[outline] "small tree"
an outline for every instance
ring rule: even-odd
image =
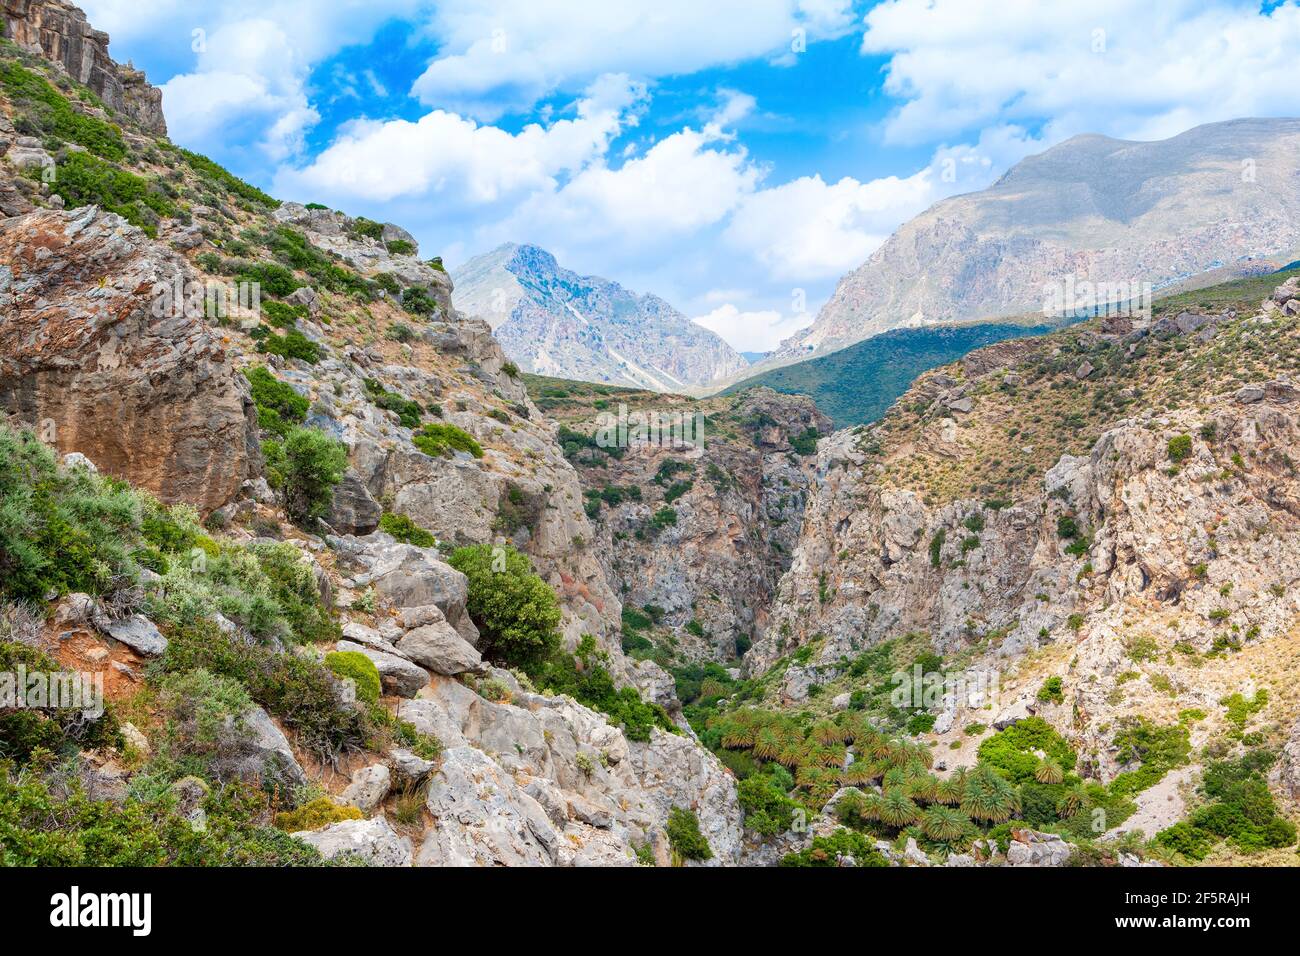
[[[284,442],[267,441],[263,446],[267,461],[268,481],[281,492],[285,511],[291,520],[299,524],[311,523],[326,514],[331,506],[334,488],[343,478],[348,462],[346,446],[317,429],[297,428],[291,431]]]
[[[471,618],[480,631],[480,649],[485,657],[508,666],[535,668],[558,650],[560,613],[554,592],[532,569],[528,558],[511,547],[482,544],[458,549],[452,555],[449,563],[468,577],[468,608]]]
[[[713,854],[707,840],[700,831],[698,818],[693,811],[675,806],[671,808],[666,830],[674,855],[681,860],[707,860],[712,858]]]

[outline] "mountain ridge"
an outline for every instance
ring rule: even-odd
[[[692,322],[658,295],[633,293],[616,282],[597,276],[583,276],[561,266],[550,252],[530,243],[507,243],[470,260],[454,271],[457,307],[488,322],[510,358],[530,373],[671,392],[701,391],[712,382],[740,372],[748,363],[720,337]]]

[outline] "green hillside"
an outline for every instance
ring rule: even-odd
[[[893,330],[823,357],[765,372],[729,387],[723,394],[736,393],[761,385],[783,393],[809,395],[838,428],[877,420],[923,371],[958,360],[970,351],[1007,339],[1046,333],[1058,327],[1054,325],[1033,326],[1011,323],[986,323],[966,325]]]

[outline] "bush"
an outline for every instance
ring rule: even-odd
[[[1063,693],[1062,678],[1057,675],[1048,678],[1040,688],[1036,695],[1038,700],[1045,703],[1061,703],[1063,699]]]
[[[858,867],[884,867],[890,865],[864,834],[841,827],[829,836],[816,836],[805,850],[785,855],[781,862],[781,867],[838,867],[842,857],[851,857]]]
[[[244,371],[251,386],[252,397],[257,408],[259,427],[265,431],[285,439],[293,426],[305,421],[310,402],[288,384],[279,380],[265,367],[260,366]]]
[[[334,823],[350,820],[362,819],[363,815],[358,807],[347,805],[339,805],[326,796],[321,796],[292,811],[287,811],[276,814],[274,823],[278,829],[291,833],[317,830]]]
[[[199,668],[185,672],[167,674],[157,681],[162,709],[165,716],[165,744],[173,757],[198,757],[209,761],[236,756],[243,747],[246,735],[243,718],[253,707],[253,701],[242,684],[235,680]]]
[[[285,511],[290,519],[300,524],[308,524],[324,516],[331,506],[334,487],[342,480],[348,464],[347,447],[317,429],[294,428],[283,443],[267,442],[264,447],[267,463],[268,480],[282,495]]]
[[[468,611],[480,634],[479,649],[486,657],[506,666],[537,667],[554,653],[559,646],[560,611],[554,594],[546,583],[532,571],[528,558],[511,547],[494,547],[485,544],[457,549],[448,562],[469,578]]]
[[[380,518],[380,529],[393,537],[397,541],[419,547],[432,548],[437,545],[437,539],[432,533],[417,525],[409,516],[399,513],[386,512]]]
[[[401,296],[401,302],[403,307],[408,313],[425,318],[431,317],[439,310],[436,302],[426,289],[418,286],[411,286],[404,289]]]
[[[181,148],[179,153],[192,169],[202,177],[223,190],[245,200],[274,209],[279,207],[280,202],[262,191],[238,178],[221,166],[203,155]]]
[[[481,446],[471,435],[454,425],[442,423],[429,423],[412,437],[412,442],[419,450],[432,457],[445,457],[453,450],[463,451],[475,458],[484,458],[484,452]]]
[[[21,599],[42,599],[50,590],[60,594],[76,591],[99,594],[135,579],[139,570],[131,555],[142,521],[140,499],[122,484],[81,469],[61,469],[52,452],[29,432],[14,432],[0,427],[0,594]]]
[[[294,327],[297,321],[308,318],[309,313],[306,305],[293,305],[272,300],[261,303],[261,313],[271,325],[285,329]]]
[[[766,838],[789,830],[793,823],[794,811],[798,806],[776,782],[769,773],[757,773],[741,781],[738,787],[739,802],[744,814],[744,826]]]
[[[188,820],[175,813],[175,798],[164,788],[161,796],[146,801],[132,797],[122,802],[89,800],[78,785],[64,795],[31,774],[14,774],[0,763],[0,866],[156,867],[161,866],[282,866],[320,865],[321,857],[314,848],[259,823],[266,811],[266,795],[238,784],[214,791],[203,801],[206,827],[197,831]]]
[[[582,637],[576,656],[556,651],[542,665],[533,665],[529,673],[535,685],[552,694],[567,694],[582,704],[605,714],[613,726],[620,726],[628,739],[641,742],[649,741],[655,726],[675,734],[676,728],[662,707],[645,702],[634,687],[618,688],[606,666],[608,661],[605,655],[597,650],[594,639],[589,635]]]
[[[320,346],[294,327],[285,331],[284,335],[270,334],[261,337],[258,346],[260,352],[303,361],[310,365],[318,364],[322,355]]]
[[[1125,796],[1142,792],[1161,780],[1169,770],[1187,763],[1191,751],[1189,727],[1182,724],[1158,726],[1143,718],[1126,720],[1112,742],[1120,749],[1116,759],[1122,765],[1138,759],[1141,765],[1137,770],[1120,773],[1108,785],[1112,793]]]
[[[368,397],[377,407],[397,413],[402,426],[413,429],[419,426],[423,410],[419,403],[405,398],[399,394],[388,390],[377,379],[367,378],[364,384]]]
[[[72,153],[60,165],[52,191],[62,197],[69,209],[94,204],[120,216],[152,237],[156,237],[158,220],[176,216],[178,211],[167,195],[145,179],[86,153]]]
[[[255,701],[297,733],[302,744],[326,758],[343,751],[361,748],[372,738],[375,729],[365,713],[340,702],[337,680],[326,666],[314,660],[250,643],[226,633],[208,620],[189,620],[168,628],[169,647],[152,669],[158,674],[183,673],[199,668],[240,682]]]
[[[1034,752],[1041,750],[1067,773],[1074,769],[1077,758],[1076,753],[1062,737],[1041,717],[1029,717],[1018,722],[983,741],[978,750],[979,761],[990,765],[1005,774],[1013,783],[1022,784],[1033,779],[1040,760]]]
[[[1191,455],[1193,448],[1192,436],[1185,434],[1181,434],[1168,440],[1167,450],[1168,458],[1176,464],[1183,462]]]
[[[666,829],[670,845],[676,857],[682,860],[694,860],[701,861],[711,859],[713,854],[707,840],[700,831],[698,818],[692,810],[674,806],[670,811]]]
[[[358,700],[369,703],[377,703],[382,693],[381,679],[376,666],[365,654],[357,651],[340,651],[330,653],[325,656],[325,664],[333,673],[341,678],[349,678],[354,681]]]
[[[80,750],[118,743],[117,724],[110,711],[97,718],[86,718],[80,709],[0,709],[0,759],[16,760],[20,765],[27,763],[38,749],[60,756],[75,756]],[[58,663],[40,651],[22,644],[0,640],[0,673],[12,675],[21,667],[29,673],[42,672],[53,674],[65,673]]]

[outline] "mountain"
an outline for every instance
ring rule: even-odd
[[[778,365],[833,351],[892,328],[1006,316],[1042,310],[1045,286],[1073,277],[1098,282],[1150,282],[1156,291],[1215,270],[1217,281],[1276,268],[1296,258],[1300,232],[1300,119],[1242,119],[1200,126],[1161,142],[1130,142],[1097,135],[1078,136],[1017,164],[989,189],[943,200],[901,227],[866,263],[844,277],[812,325],[786,341],[764,365]]]
[[[747,362],[717,335],[695,324],[656,295],[637,295],[614,282],[597,277],[581,276],[558,265],[553,255],[536,246],[508,244],[470,260],[453,273],[456,306],[465,313],[487,320],[508,356],[526,371],[551,376],[643,388],[659,392],[691,392],[745,369]]]
[[[1035,326],[1007,323],[978,323],[914,329],[894,329],[828,355],[765,371],[726,389],[723,394],[742,392],[759,385],[781,393],[806,395],[841,428],[879,418],[896,398],[904,393],[919,373],[959,359],[966,353],[1002,340],[1045,333],[1056,326],[1042,325]]]

